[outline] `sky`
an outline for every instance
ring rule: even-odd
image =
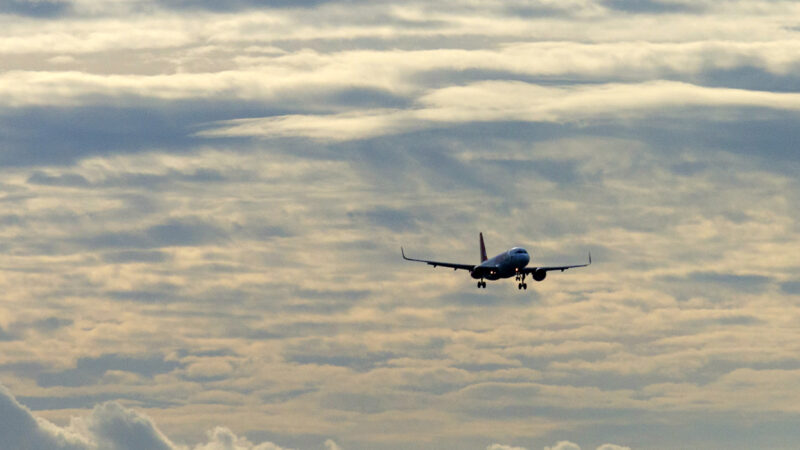
[[[443,0],[439,2],[374,0],[7,0],[0,10],[0,449],[332,450],[395,449],[567,450],[796,448],[800,437],[800,150],[800,2],[727,0]],[[534,265],[581,264],[592,252],[593,266],[549,275],[523,292],[509,279],[479,290],[468,274],[401,260],[400,245],[412,257],[476,264],[480,231],[491,255],[519,245],[531,252]]]

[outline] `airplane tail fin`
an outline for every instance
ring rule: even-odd
[[[488,260],[486,251],[483,237],[482,233],[483,232],[479,233],[480,240],[480,244],[481,262]]]

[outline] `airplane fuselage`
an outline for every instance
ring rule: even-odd
[[[526,277],[530,276],[537,282],[543,281],[549,271],[564,271],[568,269],[587,266],[591,264],[591,252],[587,264],[552,266],[526,267],[532,258],[524,248],[516,247],[488,259],[482,233],[479,233],[480,253],[481,263],[477,265],[411,258],[407,257],[401,245],[401,257],[406,260],[425,263],[434,267],[447,267],[456,270],[464,270],[469,271],[472,278],[479,280],[477,284],[478,288],[486,288],[486,280],[496,280],[504,278],[516,277],[519,289],[527,289]]]
[[[503,278],[508,278],[520,274],[530,261],[530,256],[524,248],[519,247],[515,247],[488,259],[477,266],[471,272],[471,276],[475,279],[480,279],[497,280]]]

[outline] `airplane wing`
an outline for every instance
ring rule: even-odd
[[[588,258],[588,263],[584,264],[563,266],[556,266],[534,267],[527,267],[521,270],[522,272],[528,274],[540,271],[548,272],[549,271],[562,271],[572,268],[585,267],[591,265],[592,261],[591,254],[590,252]]]
[[[454,270],[463,269],[461,270],[473,271],[476,265],[451,263],[426,260],[410,258],[406,257],[403,249],[401,246],[401,252],[403,259],[410,261],[423,262],[433,266],[434,267],[440,266],[444,267],[453,268]]]

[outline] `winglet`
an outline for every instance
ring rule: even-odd
[[[407,260],[409,259],[405,256],[403,247],[401,245],[401,252],[403,259]]]
[[[591,265],[592,264],[592,260],[591,253],[589,250],[588,257],[588,265]]]

